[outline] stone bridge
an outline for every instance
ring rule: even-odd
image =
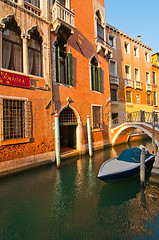
[[[138,129],[145,133],[146,134],[151,138],[155,141],[154,142],[157,146],[158,149],[159,147],[159,112],[151,112],[140,111],[136,112],[126,113],[121,113],[120,116],[112,121],[111,132],[111,137],[112,145],[128,142],[131,135],[134,130]]]

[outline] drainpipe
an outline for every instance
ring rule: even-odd
[[[90,121],[90,117],[91,116],[87,115],[87,128],[88,138],[89,152],[89,156],[91,157],[93,155],[92,150],[92,145],[91,132]]]

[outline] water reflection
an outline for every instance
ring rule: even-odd
[[[60,169],[56,169],[56,166],[50,166],[22,174],[6,179],[0,181],[0,240],[35,239],[49,240],[56,239],[64,240],[89,239],[93,240],[100,239],[116,240],[125,239],[157,239],[159,232],[158,228],[159,224],[159,188],[149,184],[143,189],[140,188],[139,178],[137,177],[113,184],[106,184],[97,178],[98,171],[102,163],[109,158],[119,155],[122,150],[129,147],[128,145],[121,145],[116,147],[97,152],[90,158],[86,155],[73,160],[62,162]],[[151,143],[146,142],[147,146],[151,147]]]

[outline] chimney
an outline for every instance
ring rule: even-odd
[[[138,41],[141,42],[141,37],[142,36],[138,35]]]

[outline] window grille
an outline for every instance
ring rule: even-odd
[[[67,107],[69,108],[64,109],[60,114],[59,118],[59,122],[61,125],[64,124],[72,124],[70,125],[75,124],[77,124],[77,119],[74,113],[71,108]]]
[[[18,139],[29,138],[29,134],[31,133],[31,114],[28,112],[31,111],[31,107],[26,100],[12,99],[10,99],[6,97],[7,98],[0,98],[0,113],[1,117],[0,122],[0,129],[1,131],[0,136],[0,140],[3,141]]]
[[[102,128],[102,107],[100,106],[93,106],[93,128],[95,129]]]

